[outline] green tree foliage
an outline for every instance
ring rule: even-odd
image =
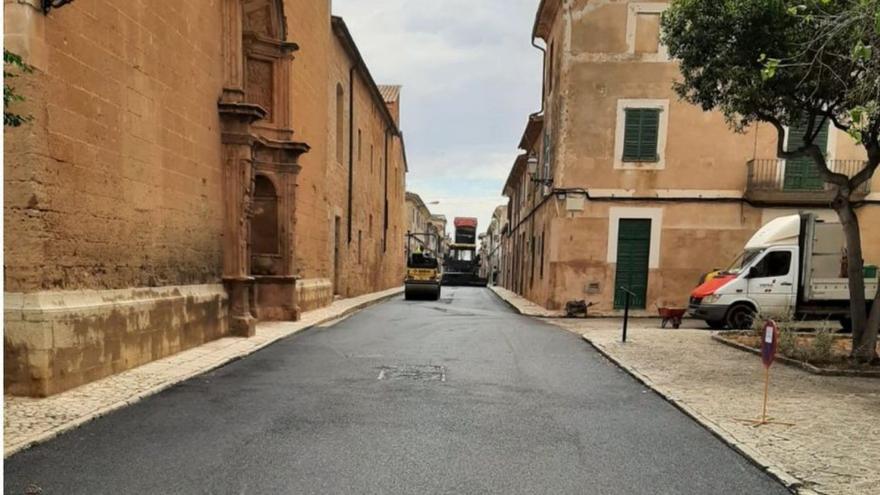
[[[860,230],[851,195],[871,178],[880,163],[880,0],[673,0],[662,21],[663,39],[671,55],[679,61],[682,79],[673,86],[680,97],[707,110],[720,110],[734,129],[741,130],[755,122],[769,122],[778,132],[777,155],[781,158],[811,157],[824,181],[832,186],[836,196],[831,204],[840,217],[847,240],[852,321],[854,333],[853,356],[860,360],[876,360],[875,348],[880,320],[880,291],[870,317],[866,310]],[[868,160],[863,168],[851,177],[832,171],[815,139],[828,121],[852,136],[867,152]],[[789,143],[789,152],[783,147],[785,127],[806,121],[807,129],[802,143]]]
[[[10,111],[10,106],[16,102],[23,101],[24,97],[14,91],[16,90],[9,84],[9,80],[16,77],[21,73],[28,73],[32,72],[32,68],[22,60],[21,56],[4,49],[4,126],[17,127],[29,121],[31,117],[21,115],[17,113]]]

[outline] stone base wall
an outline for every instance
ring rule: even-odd
[[[334,298],[332,282],[328,279],[324,278],[316,278],[312,279],[305,279],[297,281],[296,288],[296,298],[298,309],[303,312],[321,308],[329,305],[333,302]]]
[[[296,281],[295,277],[271,276],[257,276],[254,284],[256,317],[260,320],[269,321],[295,321],[299,319],[300,311],[296,303]]]
[[[92,290],[4,294],[4,391],[15,395],[48,396],[170,355],[228,335],[227,297],[223,286],[214,284],[113,290]]]

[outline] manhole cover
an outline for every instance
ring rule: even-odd
[[[443,366],[435,365],[402,365],[400,366],[384,366],[380,368],[380,372],[378,378],[380,380],[388,380],[403,379],[427,381],[440,381],[445,382],[446,376],[446,371]]]

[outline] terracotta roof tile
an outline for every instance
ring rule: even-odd
[[[379,90],[383,98],[386,103],[391,103],[397,101],[400,96],[401,85],[378,85]]]

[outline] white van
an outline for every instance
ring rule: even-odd
[[[695,289],[691,295],[689,312],[692,317],[706,321],[710,327],[718,329],[726,327],[737,329],[750,328],[755,314],[768,318],[831,319],[840,321],[844,328],[850,327],[849,286],[846,271],[844,234],[840,224],[820,221],[811,213],[778,218],[765,225],[749,240],[744,249],[731,266]],[[877,291],[878,281],[876,274],[866,281],[866,300],[870,303]]]

